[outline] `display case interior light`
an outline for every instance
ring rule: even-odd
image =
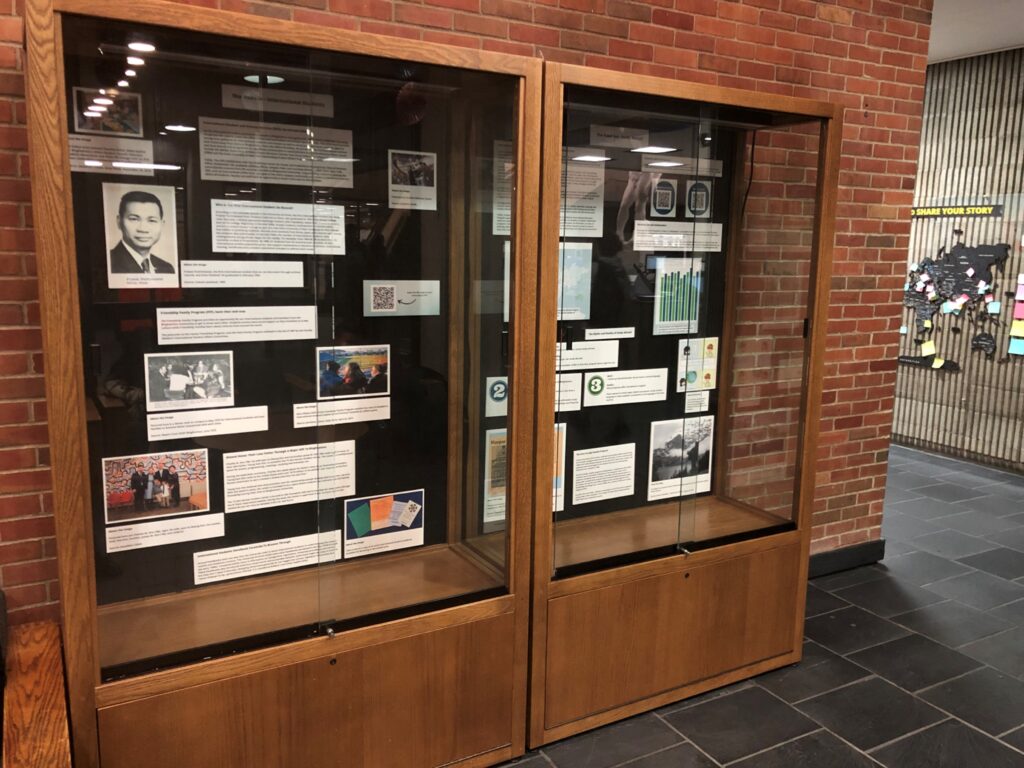
[[[124,75],[129,78],[134,77],[138,74],[137,73],[136,71],[132,69],[126,69]]]
[[[165,130],[175,132],[184,133],[189,132],[193,132],[197,129],[193,126],[181,124],[169,124],[164,126]]]
[[[647,166],[652,167],[662,167],[666,168],[673,167],[680,167],[688,165],[682,162],[665,160],[666,161],[655,161],[647,163]]]
[[[605,162],[611,160],[610,157],[599,155],[584,154],[580,155],[574,156],[570,160],[584,162]]]
[[[126,60],[127,64],[131,66],[145,66],[145,60],[139,57],[133,56],[129,56]]]
[[[104,112],[108,111],[108,107],[105,105],[94,104],[89,107],[87,111],[97,113]]]
[[[116,168],[126,169],[147,170],[181,170],[181,166],[169,164],[162,164],[127,162],[115,161],[110,164]]]
[[[655,154],[662,154],[677,151],[676,148],[655,145],[640,147],[629,150],[634,153]]]
[[[83,112],[84,117],[95,118],[102,117],[102,113],[98,111],[92,110],[87,110]]]
[[[104,162],[96,160],[90,160],[88,159],[83,161],[83,165],[90,167],[102,167]]]
[[[93,103],[99,105],[111,105],[114,103],[112,99],[105,97],[98,97],[93,99]]]
[[[264,75],[255,74],[251,75],[247,75],[242,78],[249,83],[258,85],[262,84],[267,85],[275,85],[283,83],[286,79],[282,77],[274,75]]]
[[[129,86],[129,82],[126,80],[121,80],[116,84],[120,87],[124,88]]]
[[[154,44],[142,41],[133,41],[128,44],[128,48],[134,51],[144,53],[153,53],[156,49]]]

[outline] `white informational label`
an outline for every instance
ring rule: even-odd
[[[250,261],[222,260],[212,261],[187,259],[180,262],[182,288],[246,288],[253,287],[276,288],[300,288],[304,286],[303,263],[299,261]]]
[[[95,135],[68,134],[70,170],[74,172],[100,173],[110,175],[154,176],[153,143],[147,140]]]
[[[556,347],[555,370],[584,370],[604,368],[614,368],[618,366],[619,352],[619,344],[618,340],[575,342],[570,349],[566,343],[558,343]]]
[[[388,184],[389,208],[437,211],[437,193],[438,173],[436,153],[395,150],[388,149]]]
[[[685,413],[698,413],[709,410],[710,404],[710,391],[693,391],[686,392],[684,400],[685,404]]]
[[[659,369],[642,369],[588,373],[584,374],[584,403],[585,407],[660,401],[665,400],[667,396],[668,368]]]
[[[676,393],[716,389],[717,383],[718,337],[703,337],[701,338],[680,339],[678,343],[677,364],[677,382]]]
[[[151,413],[147,415],[148,440],[151,442],[201,436],[233,434],[251,432],[264,431],[268,430],[268,410],[266,405],[236,408],[223,408],[165,413]]]
[[[652,422],[651,429],[649,464],[648,501],[686,496],[709,491],[714,425],[714,416],[698,416],[691,418]]]
[[[505,241],[503,246],[504,250],[503,281],[502,289],[503,293],[503,321],[508,324],[510,317],[511,258],[511,241]]]
[[[178,518],[108,527],[105,532],[106,552],[111,553],[224,536],[224,514],[218,513],[185,518]]]
[[[229,513],[350,496],[355,493],[356,450],[354,440],[312,444],[223,454],[225,512]]]
[[[560,242],[559,249],[558,320],[584,320],[590,318],[592,270],[592,243]]]
[[[221,85],[222,91],[222,106],[226,108],[239,109],[256,112],[275,112],[285,114],[293,114],[314,117],[334,117],[334,103],[333,96],[326,94],[317,94],[306,91],[281,90],[263,87],[230,85]]]
[[[393,280],[389,281],[363,280],[363,313],[365,317],[388,316],[436,316],[440,314],[440,280]]]
[[[582,373],[570,373],[568,374],[556,374],[555,407],[556,412],[579,411],[582,406]]]
[[[344,554],[345,558],[358,557],[422,545],[425,516],[424,490],[420,489],[346,500],[344,504]]]
[[[634,251],[694,251],[721,252],[723,227],[722,223],[688,221],[650,220],[636,220],[634,232]]]
[[[483,507],[482,514],[484,523],[494,523],[504,521],[506,512],[507,440],[505,429],[486,430],[485,437],[485,446],[484,469],[485,473]]]
[[[664,173],[721,178],[723,170],[723,162],[719,160],[662,154],[641,154],[642,169],[644,172],[666,174]]]
[[[485,383],[486,390],[485,417],[502,417],[507,416],[507,411],[509,392],[508,382],[507,377],[487,377]]]
[[[573,451],[573,504],[576,505],[633,495],[634,490],[635,457],[636,443],[631,443]]]
[[[341,531],[335,530],[220,549],[193,553],[194,583],[199,585],[335,561],[339,559],[341,550]]]
[[[283,124],[199,117],[200,173],[203,180],[345,188],[353,188],[352,132],[348,130]]]
[[[677,209],[678,181],[674,179],[660,179],[652,185],[649,211],[651,218],[675,218]]]
[[[335,425],[369,421],[388,420],[391,416],[391,397],[371,397],[343,400],[336,400],[294,404],[293,409],[293,427],[297,429],[302,428]]]
[[[345,255],[345,217],[344,206],[300,203],[280,203],[256,201],[211,199],[210,204],[212,241],[211,250],[215,253],[238,253],[303,255],[308,254]]]
[[[630,339],[635,338],[635,327],[618,327],[614,328],[587,328],[585,331],[585,339],[588,341],[593,341],[615,339]]]
[[[158,345],[181,344],[204,344],[258,341],[316,339],[316,306],[294,306],[219,307],[205,308],[157,308]]]
[[[590,128],[590,144],[597,146],[611,147],[629,149],[639,149],[650,145],[649,132],[645,129],[622,126],[613,126],[592,124]]]
[[[554,443],[552,477],[552,507],[554,512],[564,511],[566,441],[566,424],[556,422],[554,432]]]
[[[492,235],[510,237],[511,233],[512,203],[511,194],[513,180],[515,176],[514,142],[498,140],[494,140],[493,145],[492,193]]]
[[[601,151],[568,148],[563,151],[561,211],[560,215],[561,237],[601,237],[603,230],[604,195],[605,171],[602,162],[573,161],[572,157],[592,155],[601,156]]]
[[[679,258],[657,257],[655,261],[655,288],[652,335],[690,334],[698,331],[702,305],[704,284],[703,261],[699,258]]]

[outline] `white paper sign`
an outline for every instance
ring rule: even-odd
[[[664,174],[664,173],[679,174],[690,176],[694,175],[721,178],[723,170],[723,161],[704,158],[697,158],[664,154],[641,154],[642,169],[644,172]]]
[[[631,443],[573,451],[573,504],[576,505],[633,495],[634,489],[635,455],[636,443]]]
[[[585,340],[592,341],[614,339],[630,339],[635,338],[635,327],[617,327],[615,328],[587,328],[585,331]]]
[[[598,146],[622,148],[631,150],[649,146],[650,142],[649,132],[645,129],[622,126],[612,126],[592,124],[590,128],[590,144]]]
[[[158,344],[207,344],[231,342],[312,339],[316,338],[316,306],[294,306],[219,307],[211,308],[157,308],[157,322]]]
[[[185,518],[178,518],[109,527],[105,530],[106,552],[110,553],[224,536],[224,514],[218,513]]]
[[[511,236],[512,201],[511,197],[512,185],[515,173],[515,162],[513,142],[498,140],[493,142],[492,195],[492,236]]]
[[[619,344],[618,340],[575,342],[570,349],[566,343],[558,343],[556,349],[556,370],[583,370],[603,368],[614,368],[618,366],[619,352]]]
[[[605,172],[602,162],[571,161],[574,156],[601,154],[592,150],[570,148],[563,151],[561,211],[561,237],[600,237],[603,231],[604,192]]]
[[[150,140],[132,139],[111,136],[68,134],[70,170],[74,172],[101,173],[111,175],[154,176],[153,144]]]
[[[224,454],[224,488],[225,512],[229,513],[343,497],[355,494],[356,453],[354,440],[349,440]]]
[[[698,413],[709,410],[710,405],[710,391],[692,391],[686,393],[684,397],[684,407],[685,413]]]
[[[388,180],[389,208],[437,211],[437,193],[438,171],[436,153],[393,150],[388,149]]]
[[[722,223],[660,220],[636,220],[634,232],[634,249],[638,251],[694,251],[721,252],[723,227]]]
[[[303,263],[299,261],[253,261],[225,260],[209,261],[188,259],[180,262],[182,288],[247,288],[252,287],[275,288],[300,288],[304,286]]]
[[[264,431],[268,430],[268,406],[251,406],[253,407],[224,408],[166,413],[151,413],[147,415],[148,440],[152,442],[166,440],[213,435],[223,435],[250,432]]]
[[[300,536],[193,553],[194,583],[198,585],[329,562],[339,559],[341,550],[341,531],[334,530]]]
[[[576,373],[556,374],[555,408],[556,412],[579,411],[582,406],[582,374]]]
[[[326,94],[316,94],[305,91],[283,90],[259,87],[230,85],[224,84],[222,88],[222,106],[226,108],[242,109],[257,112],[272,112],[319,117],[334,117],[333,96]]]
[[[280,203],[256,201],[211,199],[212,252],[219,253],[284,254],[297,255],[314,254],[345,255],[345,206],[298,203]]]
[[[353,188],[352,132],[348,130],[283,124],[199,117],[200,168],[201,178],[206,180],[345,188]]]
[[[369,421],[386,420],[391,416],[391,397],[371,397],[343,400],[335,400],[295,404],[293,408],[293,427],[297,429],[302,428],[335,425]]]
[[[495,523],[505,520],[507,473],[507,438],[505,429],[486,430],[485,442],[484,470],[485,474],[483,506],[482,514],[484,523]]]
[[[592,271],[592,243],[559,242],[558,320],[584,320],[590,318]]]
[[[668,368],[643,369],[590,373],[584,374],[584,407],[597,406],[659,401],[665,400],[667,395]]]
[[[487,377],[485,383],[486,392],[485,413],[485,417],[502,417],[507,416],[507,411],[509,390],[507,377]]]
[[[714,416],[698,416],[690,418],[655,422],[651,423],[651,431],[649,464],[648,501],[686,496],[710,491],[710,478],[714,428]]]
[[[438,316],[440,312],[440,281],[432,280],[395,280],[379,281],[363,280],[363,313],[365,317],[388,316]]]

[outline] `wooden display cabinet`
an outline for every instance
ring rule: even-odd
[[[537,432],[529,745],[534,747],[800,660],[842,113],[831,104],[547,62],[545,76],[536,414]]]
[[[542,64],[539,60],[356,33],[152,0],[28,0],[27,7],[29,129],[38,255],[64,636],[74,754],[77,766],[483,766],[523,752],[527,680],[533,399],[511,396],[499,416],[485,406],[487,381],[505,377],[506,393],[535,358],[536,241]],[[167,342],[156,309],[248,308],[285,306],[314,321],[315,335],[284,338],[265,325],[251,340]],[[239,433],[185,433],[182,398],[225,396],[222,406],[256,409],[258,426]],[[115,219],[125,242],[173,264],[180,276],[141,265],[129,282],[114,266]],[[241,498],[275,473],[309,492],[263,506]],[[360,359],[386,374],[387,413],[368,420],[340,416],[355,406],[382,408],[381,391],[346,362]],[[126,232],[134,203],[159,209],[157,244]],[[198,262],[229,271],[244,262],[257,272],[213,287]],[[268,204],[316,223],[308,231],[284,218],[268,228]],[[284,452],[312,447],[313,465],[286,470]],[[156,386],[150,355],[172,355]],[[154,412],[180,423],[167,433],[155,433]],[[318,240],[320,215],[336,217],[333,232]],[[182,472],[174,483],[163,472],[179,458]],[[158,197],[128,198],[121,183]],[[284,563],[250,554],[269,547]],[[377,496],[364,510],[347,499]],[[211,348],[231,369],[213,368]],[[177,490],[156,504],[162,483]],[[205,332],[227,339],[221,324]]]

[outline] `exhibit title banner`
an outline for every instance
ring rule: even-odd
[[[911,211],[911,218],[975,217],[1003,217],[1003,205],[959,205],[955,206],[913,207]]]

